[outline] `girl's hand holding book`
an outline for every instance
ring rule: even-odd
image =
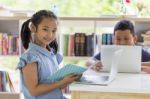
[[[63,78],[64,79],[60,81],[63,83],[63,86],[67,85],[75,81],[80,79],[81,77],[81,75],[74,74],[70,74],[66,76]]]

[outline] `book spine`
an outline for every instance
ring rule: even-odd
[[[112,43],[112,34],[107,34],[107,45],[111,45]]]
[[[107,35],[106,34],[102,34],[102,45],[106,45],[107,44],[106,39],[107,41]]]
[[[0,92],[2,92],[2,72],[0,70]]]
[[[69,35],[67,34],[65,34],[63,39],[64,39],[63,51],[63,55],[66,56],[68,55],[68,43]]]
[[[5,33],[3,34],[2,45],[2,53],[3,55],[7,55],[8,53],[8,38],[7,33]]]
[[[11,54],[9,55],[13,54],[13,36],[12,35],[8,35],[8,54]]]
[[[70,35],[69,38],[68,51],[68,56],[74,56],[74,35]]]
[[[80,33],[75,33],[74,44],[74,50],[75,56],[80,56]]]
[[[0,33],[0,54],[1,56],[3,51],[2,50],[3,43],[2,45],[3,38],[3,35],[4,34]]]
[[[85,44],[86,46],[85,42],[86,40],[85,36],[86,38],[85,33],[81,33],[80,36],[81,34],[80,39],[80,56],[85,56],[86,54]]]
[[[3,92],[7,92],[6,87],[7,85],[6,74],[4,71],[0,71],[2,72],[2,90]]]

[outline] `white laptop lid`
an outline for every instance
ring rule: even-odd
[[[114,53],[112,61],[113,59],[113,61],[111,65],[111,70],[109,74],[107,73],[100,75],[101,74],[100,72],[98,76],[98,74],[93,74],[89,72],[87,74],[83,74],[83,76],[80,82],[76,82],[82,84],[90,84],[103,85],[107,85],[114,80],[118,72],[118,68],[119,60],[122,54],[122,49],[120,50],[116,50]]]
[[[120,61],[118,67],[119,65],[118,70],[118,72],[123,72],[136,73],[134,72],[140,73],[141,71],[141,46],[125,46],[109,45],[103,45],[101,48],[101,59],[103,66],[102,72],[103,71],[110,71],[110,67],[112,62],[114,50],[115,52],[118,48],[123,50],[122,56],[120,57]]]

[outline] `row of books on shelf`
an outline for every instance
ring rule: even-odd
[[[67,34],[64,34],[63,37],[63,52],[64,56],[92,56],[94,53],[94,42],[97,43],[99,41],[102,43],[100,44],[106,45],[110,45],[112,44],[112,40],[113,34],[111,33],[104,33],[101,35],[97,35],[95,36],[96,40],[94,38],[94,33],[90,34],[82,33],[76,33],[71,35]],[[100,40],[98,40],[99,38]],[[99,44],[98,46],[100,46]],[[100,36],[102,37],[99,37]]]
[[[64,56],[92,56],[94,53],[94,34],[86,35],[86,33],[76,33],[71,35],[67,34],[64,34],[63,37],[63,42],[64,40],[63,47],[63,52]]]
[[[19,36],[14,34],[4,33],[0,33],[0,55],[18,55],[19,53]]]

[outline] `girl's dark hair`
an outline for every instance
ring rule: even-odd
[[[135,34],[134,26],[132,22],[128,20],[123,20],[119,21],[115,26],[114,29],[114,33],[115,35],[115,31],[119,30],[123,30],[123,31],[128,29],[129,30],[130,30],[132,35],[134,36]]]
[[[29,43],[31,40],[31,32],[29,26],[30,21],[36,28],[37,29],[39,24],[40,24],[43,19],[43,18],[47,17],[45,18],[52,18],[57,20],[57,16],[52,12],[48,10],[41,10],[37,12],[31,17],[32,18],[28,20],[23,23],[21,30],[21,37],[22,43],[24,48],[27,49],[29,45]],[[49,46],[54,49],[54,53],[57,53],[58,49],[58,44],[56,40],[56,39],[50,43]]]

